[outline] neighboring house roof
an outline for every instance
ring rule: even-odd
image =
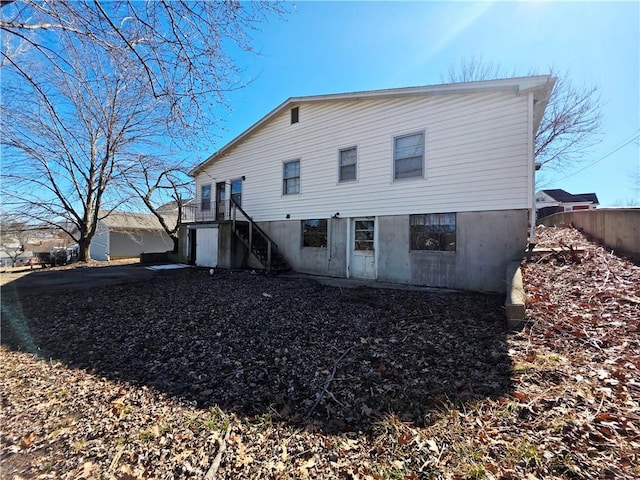
[[[563,203],[569,203],[588,202],[596,204],[599,204],[599,201],[595,193],[590,193],[572,194],[561,189],[550,189],[541,191],[558,202]]]
[[[156,216],[152,214],[148,214],[121,212],[111,212],[107,217],[101,220],[102,224],[111,231],[120,232],[127,232],[150,231],[164,230]]]
[[[162,205],[157,208],[157,211],[163,215],[164,215],[168,212],[177,212],[178,206],[178,201],[172,201]],[[182,199],[181,202],[182,206],[190,204],[194,199]]]
[[[550,75],[535,76],[503,79],[447,84],[367,91],[300,97],[291,97],[277,107],[234,139],[190,171],[189,175],[194,176],[205,167],[260,128],[279,113],[296,104],[344,100],[349,101],[370,99],[397,98],[411,96],[442,95],[447,94],[461,94],[507,90],[519,93],[525,93],[530,91],[534,93],[534,114],[533,125],[534,133],[538,129],[552,89],[556,79]]]

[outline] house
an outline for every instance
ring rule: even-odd
[[[551,214],[569,211],[595,209],[600,204],[595,193],[572,194],[560,189],[549,189],[547,190],[541,190],[537,192],[535,198],[537,213],[537,218],[542,218]]]
[[[290,98],[189,172],[196,184],[196,200],[183,211],[185,253],[195,265],[229,268],[262,266],[273,271],[289,267],[302,273],[419,285],[485,291],[504,291],[506,264],[520,257],[533,231],[534,199],[534,138],[555,80],[549,76],[529,77],[361,92]]]
[[[149,214],[122,212],[111,212],[107,217],[98,221],[96,233],[91,243],[90,254],[92,259],[102,261],[113,259],[136,257],[143,253],[165,252],[173,248],[173,243],[154,215]]]
[[[14,265],[21,266],[31,264],[33,257],[41,257],[46,254],[48,256],[56,252],[64,252],[61,262],[66,263],[73,259],[73,251],[78,248],[68,247],[72,240],[66,233],[48,228],[31,228],[24,231],[19,238],[8,236],[4,236],[0,248],[0,266],[5,267]]]
[[[19,248],[14,248],[12,245],[4,246],[0,250],[0,267],[4,268],[6,267],[21,266],[26,265],[30,257],[33,255],[31,251],[20,251]]]

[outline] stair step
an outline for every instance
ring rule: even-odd
[[[271,263],[270,267],[267,260],[269,255],[268,248],[270,239],[264,237],[259,229],[253,229],[251,241],[252,244],[250,248],[251,252],[270,272],[275,274],[290,271],[291,267],[283,256],[279,252],[274,249],[271,253]],[[238,222],[234,231],[237,237],[249,248],[249,235],[250,237],[249,223],[240,223]]]

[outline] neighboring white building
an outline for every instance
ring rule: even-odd
[[[257,226],[272,240],[272,259],[277,251],[295,271],[313,274],[475,290],[503,291],[506,263],[519,257],[527,245],[530,217],[534,209],[534,139],[554,83],[552,76],[531,77],[294,98],[290,98],[190,172],[195,179],[197,196],[194,203],[183,212],[183,223],[187,223],[189,257],[197,265],[231,267],[267,264],[267,243]],[[253,219],[251,241],[246,220],[236,203]],[[230,223],[234,214],[239,222]]]
[[[595,193],[572,194],[560,189],[545,189],[537,192],[535,198],[537,213],[537,218],[542,218],[551,214],[571,211],[595,209],[599,206],[599,201]]]
[[[143,253],[165,252],[173,249],[173,243],[171,239],[166,233],[155,216],[151,214],[120,212],[112,212],[106,218],[99,220],[96,232],[91,244],[90,253],[92,259],[102,261],[120,258],[129,258],[136,257]]]

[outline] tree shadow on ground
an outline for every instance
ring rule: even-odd
[[[510,389],[511,364],[506,348],[502,300],[499,296],[443,291],[413,291],[367,288],[350,289],[325,286],[311,280],[253,275],[248,272],[219,272],[212,277],[202,270],[186,270],[136,283],[80,289],[30,289],[22,278],[2,288],[2,344],[13,349],[30,351],[114,380],[151,387],[194,403],[203,408],[215,405],[249,418],[268,414],[275,420],[313,427],[326,432],[371,431],[376,421],[388,413],[419,426],[429,422],[429,412],[445,403],[460,404],[501,396]]]

